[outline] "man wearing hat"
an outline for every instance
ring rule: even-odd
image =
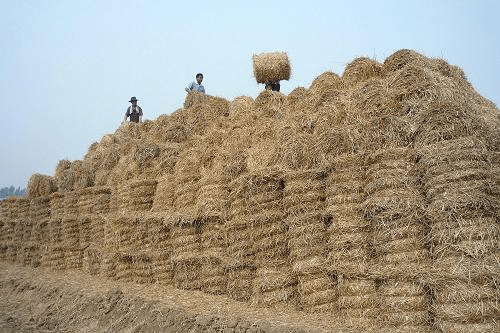
[[[137,105],[137,99],[134,95],[134,97],[131,97],[130,103],[132,103],[132,105],[128,107],[124,118],[122,122],[125,122],[129,116],[130,118],[130,122],[141,123],[142,121],[143,112],[141,107]]]

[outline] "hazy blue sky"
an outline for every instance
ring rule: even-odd
[[[499,27],[500,1],[486,0],[289,1],[159,1],[78,0],[58,1],[0,0],[3,15],[0,21],[0,90],[3,99],[0,131],[3,142],[0,146],[0,188],[11,185],[25,187],[32,173],[53,174],[60,159],[82,159],[89,146],[108,133],[113,133],[120,124],[131,96],[136,96],[144,111],[144,118],[153,120],[162,114],[169,114],[182,106],[186,94],[184,88],[199,71],[205,74],[204,83],[207,93],[231,100],[240,95],[256,96],[264,88],[253,79],[252,58],[253,53],[287,51],[292,67],[292,78],[282,82],[282,92],[286,94],[299,86],[308,87],[315,77],[329,69],[341,75],[346,64],[359,56],[368,56],[381,62],[395,51],[404,48],[413,49],[430,57],[441,57],[462,68],[479,93],[500,105],[500,31]]]

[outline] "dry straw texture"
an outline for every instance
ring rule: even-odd
[[[273,83],[277,81],[284,80],[289,80],[291,73],[291,69],[290,64],[287,53],[283,52],[274,52],[270,53],[253,54],[253,68],[255,80],[259,83]]]
[[[299,87],[286,96],[278,92],[264,91],[255,98],[240,96],[231,101],[204,94],[189,93],[182,108],[141,124],[126,124],[90,146],[82,161],[60,160],[53,176],[32,175],[26,198],[10,197],[0,202],[0,259],[57,270],[78,269],[107,278],[137,283],[150,283],[220,295],[259,306],[318,313],[331,319],[347,331],[374,332],[498,332],[499,239],[500,175],[500,113],[496,106],[475,92],[460,68],[409,50],[399,50],[382,62],[360,57],[347,65],[342,77],[329,71],[316,77],[309,88]],[[290,67],[285,53],[254,55],[255,75],[258,83],[289,79]]]

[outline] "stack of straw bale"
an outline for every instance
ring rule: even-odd
[[[252,295],[252,281],[255,276],[256,252],[260,252],[260,262],[263,262],[263,246],[268,246],[270,239],[274,238],[273,221],[277,221],[271,216],[280,216],[283,194],[283,184],[281,173],[275,170],[264,169],[257,172],[253,172],[243,175],[231,182],[230,204],[229,219],[226,223],[226,227],[228,246],[226,252],[231,261],[227,262],[228,278],[228,295],[237,300],[249,300]],[[283,238],[280,243],[279,235],[276,239],[276,256],[282,255]]]
[[[221,295],[226,294],[227,290],[227,275],[225,274],[224,263],[224,258],[211,254],[203,253],[200,257],[201,265],[200,272],[200,288],[203,292],[216,295]]]
[[[435,324],[445,331],[454,331],[458,332],[473,331],[483,332],[498,329],[497,319],[500,314],[498,303],[499,296],[497,282],[500,271],[498,264],[500,231],[498,220],[498,195],[492,194],[495,190],[491,183],[489,154],[482,142],[473,137],[464,137],[458,139],[445,141],[421,148],[419,164],[422,171],[423,188],[429,203],[427,214],[430,219],[430,229],[429,238],[433,248],[433,285],[435,296]]]
[[[68,192],[65,192],[64,197],[64,215],[65,217],[76,216],[78,215],[78,205],[79,193],[76,191],[72,191]]]
[[[80,190],[76,191],[78,196],[78,201],[77,206],[79,215],[83,215],[92,214],[93,212],[93,203],[94,191],[93,187],[87,187],[89,188],[84,188]]]
[[[93,214],[106,214],[110,212],[111,189],[110,187],[106,186],[100,186],[98,187],[94,187],[93,194]]]
[[[253,72],[257,83],[273,83],[277,81],[284,80],[289,80],[291,72],[291,68],[287,53],[285,52],[272,52],[270,53],[262,53],[253,55]]]
[[[172,261],[172,245],[170,239],[170,225],[164,221],[166,221],[164,216],[160,214],[151,214],[145,217],[149,232],[149,241],[152,254],[152,260],[151,267],[153,280],[160,284],[169,286],[174,284],[173,278],[174,268]]]
[[[435,324],[438,329],[443,332],[457,332],[461,333],[470,332],[498,332],[500,328],[500,324],[498,320],[500,313],[498,302],[500,297],[497,282],[483,280],[467,281],[463,279],[457,280],[440,284],[435,287],[435,303],[433,311],[435,311]]]
[[[112,279],[114,279],[126,282],[133,282],[134,278],[134,271],[133,267],[134,261],[134,253],[128,252],[118,252],[114,254],[113,259],[115,266],[114,270],[115,274]]]
[[[337,302],[338,298],[337,282],[335,277],[329,275],[326,269],[325,257],[322,255],[313,255],[293,262],[293,272],[298,276],[298,288],[300,307],[304,310],[308,312],[328,313],[333,314],[338,312]]]
[[[146,177],[151,178],[158,178],[166,174],[173,173],[176,164],[179,158],[178,156],[181,149],[181,144],[174,142],[168,142],[160,145],[160,154],[156,162],[152,166],[151,174],[146,175]]]
[[[426,245],[427,228],[424,212],[425,202],[417,187],[417,178],[414,173],[413,152],[407,148],[395,148],[375,151],[367,156],[366,162],[367,166],[366,177],[367,182],[364,188],[366,195],[366,200],[363,205],[365,210],[365,218],[369,221],[372,232],[373,260],[370,272],[373,276],[385,279],[379,290],[381,308],[383,313],[381,325],[401,331],[416,330],[423,332],[430,331],[430,298],[426,292],[427,286],[418,282],[430,268],[430,254]]]
[[[176,287],[180,289],[201,289],[200,277],[201,264],[200,257],[201,243],[200,239],[201,229],[201,220],[192,216],[186,215],[172,215],[167,218],[166,222],[170,227],[171,233],[172,259],[174,266],[174,282]]]
[[[375,279],[367,277],[359,276],[350,277],[340,274],[338,277],[338,308],[340,312],[342,320],[347,324],[355,327],[362,331],[373,328],[377,322],[377,317],[380,312],[380,298],[377,294],[376,283]]]
[[[129,198],[128,200],[129,184],[127,183],[119,183],[112,186],[111,190],[110,203],[110,213],[115,214],[124,214],[128,207]]]
[[[367,158],[366,184],[364,188],[366,195],[366,200],[363,205],[365,217],[370,222],[373,240],[374,261],[371,269],[374,274],[385,277],[400,278],[404,281],[420,271],[419,268],[430,265],[430,255],[426,243],[427,227],[424,213],[425,201],[417,186],[417,178],[414,172],[413,153],[409,148],[394,148],[372,152]]]
[[[141,250],[143,251],[138,251],[133,254],[132,259],[132,281],[136,283],[144,284],[145,283],[149,283],[153,282],[152,267],[152,253],[148,250]]]
[[[288,259],[287,232],[285,221],[285,212],[278,210],[272,210],[252,215],[249,223],[253,232],[252,238],[254,243],[255,263],[256,268],[255,277],[253,281],[253,294],[250,302],[267,306],[272,306],[289,303],[294,303],[297,298],[297,276],[293,273]]]
[[[87,273],[91,275],[97,275],[101,272],[102,254],[101,250],[98,247],[92,246],[84,249],[82,266],[82,270]]]
[[[381,316],[379,324],[385,332],[432,332],[429,289],[419,282],[407,280],[405,281],[388,279],[381,282],[378,291],[380,299],[381,312]]]
[[[154,212],[170,213],[174,211],[175,187],[175,178],[173,174],[168,174],[159,178],[158,181],[157,187],[153,201],[152,210]]]
[[[228,182],[228,178],[223,176],[218,173],[214,173],[206,172],[200,180],[200,184],[196,198],[196,210],[198,216],[210,218],[212,217],[221,218],[226,214],[228,207],[228,199],[229,193]]]
[[[64,250],[64,258],[67,269],[78,269],[82,267],[83,252],[80,243],[80,225],[78,216],[65,216],[62,220],[62,229],[63,239],[62,243]]]
[[[200,274],[201,288],[204,292],[212,294],[225,294],[227,289],[227,277],[224,268],[226,245],[226,234],[224,220],[221,216],[204,216],[201,221],[200,248],[201,270]]]
[[[338,156],[331,160],[331,169],[326,180],[326,192],[325,209],[330,223],[327,230],[328,269],[334,274],[344,274],[348,276],[366,275],[369,265],[371,248],[371,236],[369,223],[363,216],[361,204],[365,198],[363,188],[366,181],[365,177],[364,154],[345,154]]]
[[[344,72],[342,76],[342,80],[347,87],[352,87],[361,82],[363,82],[373,77],[381,77],[383,74],[383,65],[379,63],[375,60],[365,57],[360,57],[355,59],[346,66]]]
[[[26,190],[26,195],[31,198],[42,196],[47,196],[54,192],[56,192],[58,188],[56,182],[54,178],[50,176],[38,174],[33,174],[30,178]]]
[[[194,171],[184,169],[185,172],[179,172],[179,176],[175,178],[174,207],[177,212],[190,215],[196,215],[196,206],[197,196],[200,185],[199,181],[201,177],[198,170],[192,170]],[[176,169],[179,165],[179,162],[176,166]]]
[[[128,210],[136,212],[146,211],[150,210],[153,204],[153,200],[155,193],[157,185],[157,181],[153,179],[146,179],[144,180],[137,180],[130,183],[130,191],[128,194],[128,199],[129,205]]]
[[[78,248],[80,243],[80,228],[79,221],[77,216],[66,215],[62,220],[61,228],[62,234],[62,242],[67,246],[73,248]]]
[[[288,229],[287,233],[291,263],[293,267],[293,272],[298,278],[298,290],[301,304],[306,311],[315,312],[330,312],[335,311],[337,295],[333,281],[328,276],[325,269],[325,249],[326,241],[324,208],[326,192],[326,171],[317,168],[317,170],[289,171],[284,174],[284,208],[287,215],[286,222]]]
[[[65,268],[64,251],[62,244],[63,238],[62,221],[62,217],[54,217],[49,220],[48,224],[48,228],[49,240],[47,244],[47,248],[43,255],[42,260],[42,266],[57,269],[61,269]]]
[[[119,252],[128,252],[133,253],[134,250],[141,250],[147,247],[149,243],[149,238],[146,221],[140,214],[132,214],[130,213],[126,215],[119,214],[110,216],[111,230],[105,229],[105,232],[110,231],[115,235],[112,235],[114,244],[112,245],[112,249]]]
[[[49,196],[50,200],[50,217],[53,218],[61,218],[64,214],[64,202],[65,194],[61,192],[54,192]]]
[[[79,234],[79,245],[83,248],[85,248],[95,241],[97,241],[94,237],[94,233],[92,220],[92,216],[90,214],[88,215],[82,215],[78,216]]]

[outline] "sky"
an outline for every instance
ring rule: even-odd
[[[381,62],[399,49],[412,49],[429,57],[446,59],[450,64],[461,67],[476,90],[498,106],[500,102],[500,27],[498,23],[500,0],[445,0],[259,1],[226,1],[38,0],[0,0],[3,13],[0,23],[0,91],[3,99],[0,126],[0,188],[10,186],[25,188],[33,173],[53,175],[59,159],[82,160],[90,145],[119,127],[132,96],[136,96],[144,112],[144,120],[153,120],[163,114],[169,114],[182,107],[186,94],[184,88],[195,79],[195,73],[203,72],[206,93],[231,100],[243,94],[255,98],[264,88],[253,77],[252,55],[265,52],[286,51],[293,69],[290,80],[281,82],[281,90],[285,95],[297,87],[309,87],[314,78],[328,70],[341,75],[346,65],[357,57],[369,57]]]

